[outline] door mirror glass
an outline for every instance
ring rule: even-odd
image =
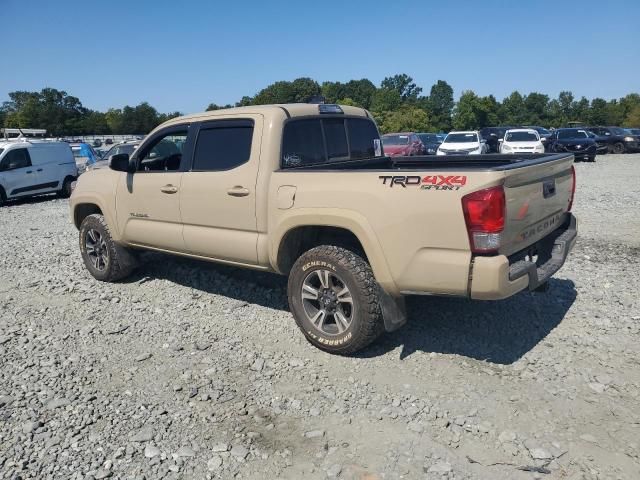
[[[129,155],[125,153],[121,154],[117,154],[110,156],[109,161],[109,167],[113,170],[123,172],[127,172],[131,171],[129,167],[130,163]]]

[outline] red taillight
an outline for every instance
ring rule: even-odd
[[[571,168],[572,182],[571,193],[568,206],[568,211],[571,211],[574,199],[576,186],[576,175],[574,166],[572,164]]]
[[[467,194],[462,199],[462,206],[470,241],[472,253],[490,253],[495,252],[499,249],[501,240],[501,233],[504,228],[506,206],[504,189],[501,185]]]

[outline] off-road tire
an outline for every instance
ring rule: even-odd
[[[288,284],[288,298],[291,311],[298,326],[309,342],[320,349],[335,354],[345,355],[355,353],[375,341],[384,330],[383,314],[380,305],[380,287],[376,281],[370,266],[363,258],[347,249],[329,245],[322,245],[314,248],[301,255],[290,270]],[[353,302],[353,308],[351,322],[346,330],[338,335],[328,335],[322,332],[313,325],[305,312],[301,294],[304,281],[314,270],[328,270],[336,274],[349,289]]]
[[[128,249],[114,242],[107,224],[103,215],[97,214],[93,214],[87,216],[81,223],[79,231],[79,241],[82,258],[87,269],[93,277],[100,281],[109,282],[115,282],[124,278],[130,275],[137,265],[135,254]],[[105,268],[101,270],[94,266],[87,252],[87,235],[90,230],[97,231],[105,241],[108,258],[108,262],[105,262]]]
[[[588,157],[589,162],[595,162],[596,160],[596,156],[594,155]]]
[[[625,145],[621,142],[617,142],[612,145],[612,150],[611,148],[612,153],[616,154],[620,154],[625,153]]]
[[[71,186],[72,184],[75,180],[70,177],[66,177],[63,182],[60,190],[56,192],[58,197],[61,198],[68,198],[71,196],[72,190]]]
[[[4,205],[6,202],[6,195],[4,190],[1,186],[0,188],[0,207],[4,206]]]

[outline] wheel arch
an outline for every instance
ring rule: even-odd
[[[327,244],[347,248],[363,256],[370,265],[378,282],[384,290],[392,294],[399,293],[392,277],[378,240],[373,230],[364,217],[359,218],[359,214],[352,212],[345,214],[345,210],[341,210],[334,215],[329,212],[320,214],[316,211],[312,213],[300,213],[283,221],[276,230],[270,249],[270,261],[274,270],[286,275],[299,256],[306,251],[320,245]]]

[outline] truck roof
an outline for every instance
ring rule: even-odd
[[[261,114],[265,116],[281,115],[284,114],[290,117],[299,117],[321,115],[319,111],[319,104],[294,103],[296,104],[283,104],[261,105],[239,107],[209,111],[174,118],[167,121],[161,126],[166,126],[177,123],[182,123],[185,121],[201,121],[212,120],[220,116],[243,114]],[[370,114],[363,108],[343,105],[339,105],[345,115],[368,117],[372,118]]]

